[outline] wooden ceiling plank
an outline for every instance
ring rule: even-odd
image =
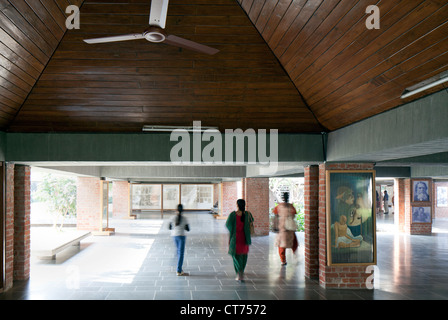
[[[438,10],[435,15],[432,15],[421,23],[418,28],[411,28],[404,34],[390,42],[387,46],[383,47],[378,53],[365,60],[350,71],[340,78],[341,83],[347,83],[343,86],[341,86],[336,90],[334,90],[331,94],[340,94],[341,90],[348,91],[356,85],[356,83],[363,82],[362,77],[366,72],[370,72],[370,74],[375,74],[371,69],[378,70],[377,74],[381,74],[391,67],[389,62],[389,66],[382,64],[382,62],[397,54],[397,51],[406,50],[412,53],[412,43],[413,43],[422,37],[427,36],[438,25],[447,19],[448,15],[448,4],[444,9]],[[307,97],[307,100],[311,105],[318,101],[322,100],[322,96],[327,101],[335,98],[327,94],[329,90],[322,89],[319,93],[320,100],[315,99],[316,96]],[[420,47],[414,47],[415,53],[423,49]],[[363,77],[365,78],[369,78],[368,74]],[[367,70],[361,73],[360,70]],[[438,31],[444,31],[442,29]]]
[[[33,11],[47,27],[50,31],[51,33],[55,35],[56,39],[61,40],[66,30],[64,24],[64,28],[60,28],[62,27],[57,23],[56,18],[52,17],[50,13],[47,11],[45,7],[41,2],[37,1],[27,1],[28,6],[33,10]]]
[[[368,30],[365,26],[365,22],[361,22],[353,32],[347,33],[343,39],[337,43],[310,65],[309,70],[310,75],[307,77],[296,78],[295,83],[304,92],[308,92],[317,83],[318,83],[330,75],[333,80],[333,72],[335,72],[350,59],[354,59],[351,57],[356,57],[366,49],[365,45],[362,45],[359,40],[367,38],[369,41],[373,41],[381,34],[372,30]],[[383,30],[388,28],[391,25],[396,22],[396,18],[390,18],[396,9],[398,9],[398,14],[403,13],[403,9],[400,2],[380,2],[379,7],[383,15],[382,22]],[[390,6],[382,7],[382,4]]]
[[[332,83],[328,82],[328,77],[317,83],[310,91],[304,92],[304,94],[311,105],[315,102],[323,99],[323,97],[327,97],[329,93],[336,91],[366,71],[373,67],[378,63],[394,53],[396,47],[401,48],[400,44],[405,45],[413,42],[416,38],[407,38],[405,35],[410,31],[409,26],[409,20],[417,24],[438,9],[425,3],[414,10],[410,14],[405,20],[399,20],[395,26],[382,33],[370,46],[363,50],[361,54],[358,54],[351,59],[350,65],[346,62],[335,69],[331,76]],[[422,29],[418,28],[419,33],[425,33]],[[387,39],[384,43],[382,39]],[[426,12],[423,15],[422,11]]]
[[[436,58],[429,61],[423,65],[416,68],[407,74],[402,75],[382,85],[382,86],[373,88],[363,93],[353,97],[349,102],[339,108],[338,112],[331,111],[326,113],[323,119],[337,122],[344,122],[346,124],[354,119],[353,115],[359,114],[358,110],[368,110],[373,116],[375,113],[375,105],[382,105],[377,103],[379,101],[397,99],[399,98],[404,90],[402,86],[397,86],[397,83],[402,83],[406,86],[409,86],[418,82],[422,81],[439,73],[448,70],[448,52],[445,53]],[[428,74],[422,74],[426,70],[432,70],[432,72]],[[363,101],[362,106],[361,105],[360,101]]]
[[[357,17],[349,14],[351,12],[363,16],[365,12],[365,7],[356,0],[351,1],[342,1],[336,4],[336,5],[314,30],[310,30],[310,35],[305,39],[304,37],[297,42],[297,47],[294,48],[295,51],[293,56],[287,60],[288,62],[283,66],[288,70],[292,70],[310,51],[324,39],[329,36],[330,31],[347,15],[351,25],[353,25],[353,21],[357,21]],[[289,48],[285,53],[285,56],[288,52]],[[334,35],[331,35],[334,40]],[[293,49],[293,46],[289,47]]]
[[[273,51],[283,64],[285,63],[280,59],[284,53],[289,47],[290,45],[297,37],[316,11],[318,10],[323,1],[321,0],[316,0],[318,1],[307,2],[308,5],[296,8],[301,10],[293,11],[298,13],[289,27],[286,31],[277,42],[273,41],[270,42],[270,46]]]
[[[266,24],[261,33],[263,37],[266,41],[268,43],[274,32],[275,31],[285,15],[287,11],[290,7],[293,0],[279,0],[275,8],[269,17],[269,19]]]

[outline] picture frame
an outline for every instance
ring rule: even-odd
[[[358,265],[375,265],[377,261],[376,253],[377,249],[376,244],[376,223],[375,170],[328,170],[326,173],[326,218],[327,240],[327,262],[328,266],[339,265],[343,266]]]
[[[430,180],[428,179],[413,179],[412,182],[412,201],[410,202],[430,202],[431,200],[431,189]]]
[[[431,223],[431,206],[413,206],[412,209],[412,223]]]
[[[437,202],[437,207],[448,207],[448,186],[437,186],[436,194]]]

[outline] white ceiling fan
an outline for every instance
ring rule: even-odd
[[[142,33],[139,33],[123,35],[89,39],[84,40],[86,43],[91,44],[104,43],[122,41],[143,39],[155,43],[163,43],[211,55],[215,54],[220,51],[214,48],[172,35],[167,35],[164,30],[166,22],[168,7],[168,0],[151,0],[151,6],[149,22],[149,28]]]

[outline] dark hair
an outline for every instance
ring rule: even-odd
[[[245,212],[245,206],[246,204],[244,199],[238,199],[237,202],[238,209],[242,212],[241,219],[242,222],[244,222]]]
[[[179,204],[177,208],[178,212],[178,213],[175,224],[177,226],[179,225],[182,219],[183,205],[181,204]]]
[[[286,204],[289,200],[289,192],[284,192],[283,195],[283,199],[285,203],[286,201]]]

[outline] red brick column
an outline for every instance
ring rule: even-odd
[[[222,182],[221,198],[222,200],[222,215],[223,217],[227,217],[232,211],[236,210],[237,205],[236,204],[237,199],[238,201],[237,188],[237,182],[233,181],[229,181],[231,182]]]
[[[327,288],[334,288],[343,289],[345,288],[352,289],[356,288],[361,289],[366,289],[366,281],[369,276],[372,276],[372,273],[366,273],[366,266],[351,265],[347,266],[327,266],[327,253],[326,214],[326,170],[371,170],[374,166],[373,164],[345,163],[337,163],[333,164],[325,163],[320,165],[319,166],[319,282],[322,287]]]
[[[405,179],[400,178],[396,178],[394,182],[394,196],[395,200],[394,207],[394,216],[395,222],[397,222],[398,231],[400,232],[404,232],[405,228]]]
[[[5,264],[5,268],[4,273],[5,281],[3,284],[3,290],[5,291],[13,287],[14,263],[14,164],[6,163],[6,179],[5,183],[6,187],[5,222],[5,250],[4,254]]]
[[[319,230],[318,225],[319,203],[319,166],[309,166],[305,168],[304,176],[305,178],[304,194],[305,208],[304,206],[305,224],[305,276],[309,278],[318,278],[319,274]]]
[[[78,177],[77,184],[77,226],[78,230],[100,231],[102,225],[101,216],[101,181],[99,178],[83,177]]]
[[[243,188],[245,195],[246,206],[246,210],[250,211],[254,218],[254,224],[255,234],[260,236],[269,235],[269,178],[245,178],[243,182]]]
[[[112,213],[114,218],[128,218],[130,215],[130,186],[129,182],[125,181],[113,181],[112,191],[113,207]]]
[[[409,233],[410,233],[411,221],[411,217],[410,213],[412,209],[411,206],[411,179],[404,179],[404,228],[404,232]]]
[[[30,167],[28,166],[16,165],[14,172],[14,280],[27,280],[30,275],[30,200],[31,196],[30,189]]]

